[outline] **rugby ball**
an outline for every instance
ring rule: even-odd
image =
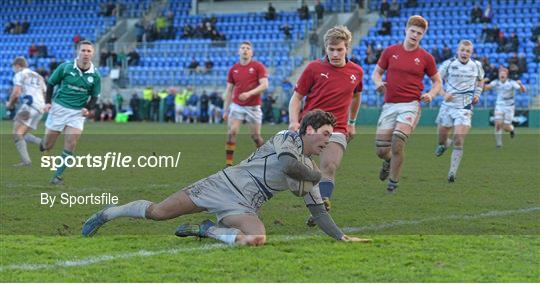
[[[287,182],[290,190],[297,196],[302,197],[312,190],[314,185],[312,182],[303,180],[301,181],[288,177],[286,177]],[[306,157],[302,154],[299,160],[299,161],[306,166],[311,169],[314,169],[313,162],[310,158]]]

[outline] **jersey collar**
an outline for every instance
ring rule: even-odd
[[[90,68],[86,71],[83,73],[92,74],[94,73],[94,66],[92,62],[89,63],[91,63]],[[75,58],[74,61],[74,63],[73,68],[79,71],[80,74],[83,74],[82,70],[79,69],[77,65],[77,59],[79,58]]]

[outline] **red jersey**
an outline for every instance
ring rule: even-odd
[[[424,73],[431,77],[437,73],[437,67],[434,59],[432,55],[420,47],[412,51],[406,51],[402,44],[396,44],[388,47],[384,50],[377,64],[382,69],[386,70],[386,91],[384,95],[384,101],[387,103],[402,103],[406,102],[419,101],[424,87],[423,83]]]
[[[352,99],[354,93],[361,92],[363,87],[363,69],[358,65],[348,60],[344,67],[336,67],[330,64],[326,58],[309,63],[299,79],[294,90],[299,94],[306,97],[304,109],[301,116],[302,116],[308,111],[315,109],[320,109],[324,111],[331,112],[336,118],[336,126],[333,131],[347,134],[347,126]]]
[[[268,74],[264,65],[257,61],[251,60],[248,64],[244,65],[237,63],[230,68],[227,78],[227,82],[234,85],[233,96],[233,102],[242,106],[252,106],[261,105],[261,98],[260,94],[253,95],[243,102],[238,97],[241,93],[250,91],[258,86],[260,79],[268,77]]]

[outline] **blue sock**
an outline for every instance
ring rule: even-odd
[[[66,157],[74,155],[73,154],[73,153],[69,151],[64,149],[61,156],[64,161],[63,165],[57,169],[54,176],[56,177],[60,177],[66,168],[66,164],[65,161]]]
[[[334,182],[330,180],[327,180],[319,182],[319,187],[321,195],[322,199],[326,198],[330,199],[334,188]]]

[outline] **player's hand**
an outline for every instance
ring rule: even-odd
[[[46,113],[48,113],[50,110],[52,106],[51,104],[45,104],[44,109],[43,107],[43,112]]]
[[[288,129],[292,131],[298,131],[300,127],[300,123],[296,122],[291,122],[289,125]]]
[[[347,137],[347,142],[350,142],[354,137],[356,133],[356,129],[355,125],[349,125],[347,126],[348,130],[347,136],[346,139]]]
[[[383,82],[381,85],[376,88],[376,92],[381,93],[379,94],[384,94],[386,91],[386,82]]]
[[[427,94],[429,93],[425,93],[421,95],[421,100],[426,103],[431,103],[432,99],[431,95]]]
[[[474,96],[472,100],[472,104],[474,105],[478,103],[479,101],[479,96]]]
[[[449,93],[446,93],[444,96],[444,100],[445,102],[449,102],[453,100],[453,95]]]
[[[517,84],[522,85],[522,81],[521,80],[517,80],[516,83],[519,83]]]
[[[90,114],[89,110],[85,108],[83,108],[82,107],[81,112],[84,117],[88,117]]]
[[[250,96],[250,95],[244,92],[239,95],[239,100],[243,101],[247,100]]]
[[[9,102],[10,101],[6,102],[6,109],[11,109],[12,107],[11,103]]]
[[[222,117],[224,121],[227,121],[228,119],[229,114],[228,110],[226,111],[224,111]]]
[[[369,243],[373,241],[370,239],[364,239],[356,237],[349,236],[345,235],[342,235],[344,236],[340,239],[343,241],[348,242],[356,242]]]

